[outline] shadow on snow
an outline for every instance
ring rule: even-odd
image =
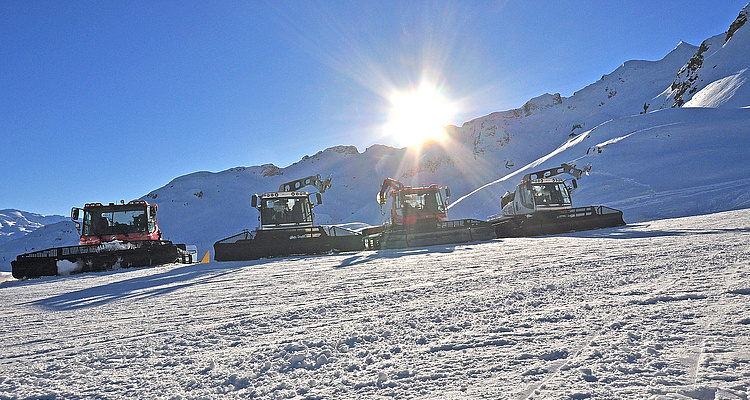
[[[388,259],[393,259],[405,256],[413,255],[443,253],[445,254],[454,252],[457,245],[471,245],[477,242],[466,243],[447,245],[437,245],[425,247],[419,247],[399,249],[390,249],[367,252],[362,252],[356,253],[350,257],[346,258],[338,265],[334,268],[344,268],[377,260]]]
[[[233,273],[237,270],[252,264],[244,263],[240,265],[233,263],[229,265],[214,263],[207,264],[193,264],[167,270],[156,274],[138,277],[87,288],[33,301],[26,304],[34,305],[58,311],[80,309],[98,306],[114,301],[124,299],[133,299],[153,297],[170,293],[180,289],[208,283]],[[50,283],[50,279],[37,280],[20,281],[21,284],[37,284]],[[102,274],[115,274],[127,271],[132,271],[132,269],[121,270],[106,272]],[[85,278],[91,274],[82,274],[75,277]],[[56,277],[51,279],[69,279],[73,277]]]

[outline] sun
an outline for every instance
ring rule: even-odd
[[[456,105],[448,100],[434,85],[423,83],[416,89],[405,92],[396,92],[390,96],[391,107],[385,127],[385,134],[403,146],[414,146],[428,140],[441,141],[445,136],[445,127],[451,123],[456,113]]]

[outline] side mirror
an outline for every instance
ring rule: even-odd
[[[446,198],[448,198],[452,195],[451,194],[449,187],[445,187],[445,190]]]
[[[156,215],[158,208],[159,207],[155,204],[151,205],[150,206],[150,210],[149,210],[152,217]]]
[[[81,232],[81,225],[79,221],[78,221],[80,214],[80,209],[75,207],[74,206],[71,210],[71,219],[74,223],[75,227],[79,234],[80,236]]]
[[[574,189],[577,189],[578,187],[577,181],[574,179],[572,179],[572,185]]]
[[[257,194],[253,194],[251,200],[251,207],[256,208],[258,207],[258,198]]]
[[[322,197],[321,193],[317,192],[316,195],[317,204],[319,205],[323,203],[322,201]]]

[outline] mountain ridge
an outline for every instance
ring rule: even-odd
[[[23,211],[15,209],[4,209],[0,211],[0,244],[25,235],[44,226],[65,220],[65,216],[55,215],[51,215],[47,216],[31,212]]]

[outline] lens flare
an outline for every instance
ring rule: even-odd
[[[397,92],[390,96],[391,108],[388,117],[388,121],[384,128],[386,136],[390,137],[403,146],[413,146],[429,140],[438,141],[445,139],[445,127],[450,124],[457,111],[456,105],[448,100],[434,85],[422,83],[417,89],[405,92]]]

